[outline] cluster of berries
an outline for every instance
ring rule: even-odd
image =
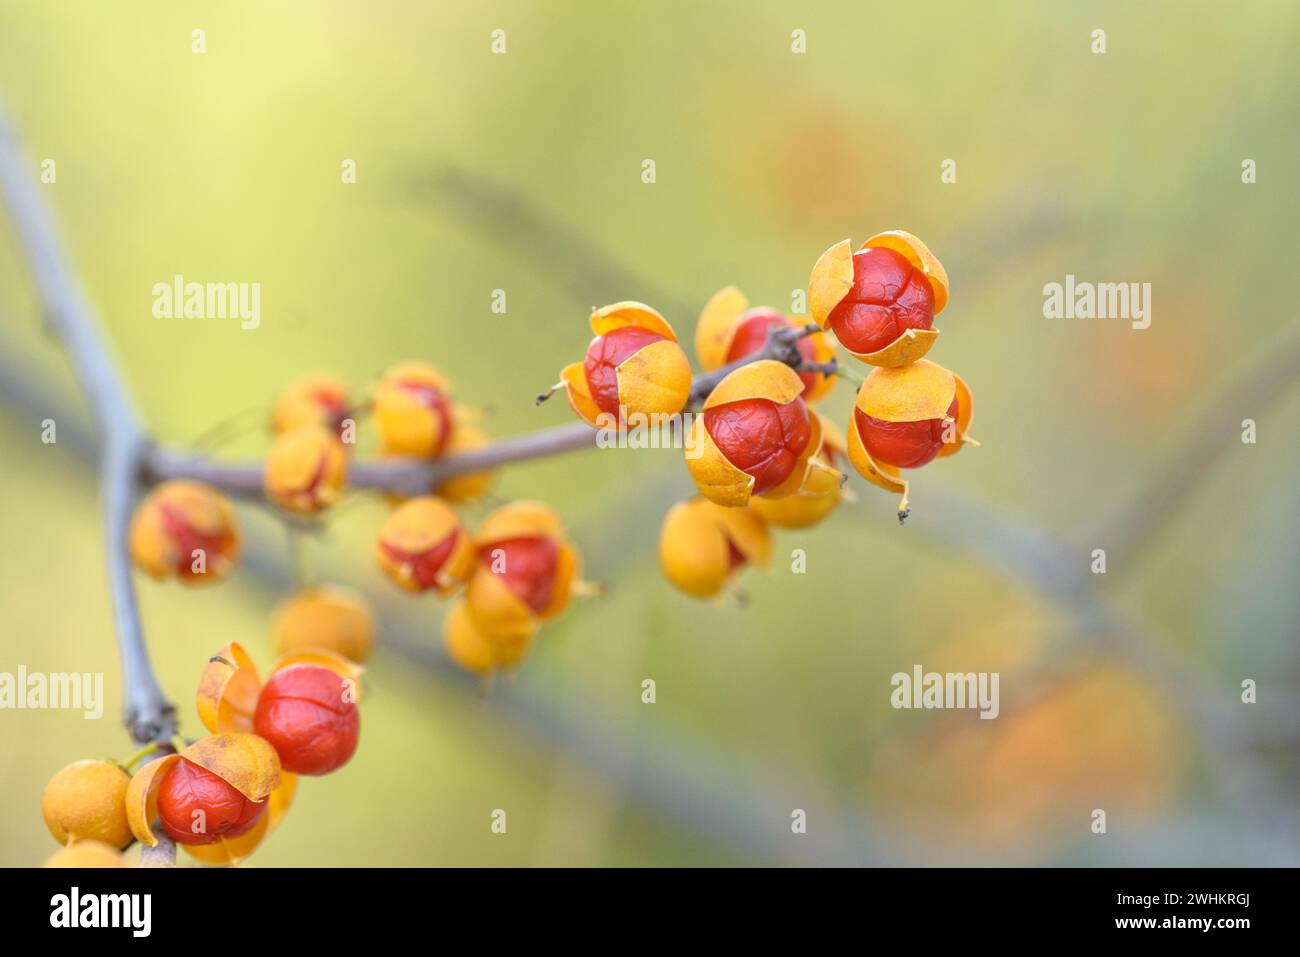
[[[255,850],[280,821],[293,799],[299,775],[320,776],[338,769],[354,755],[359,735],[359,667],[339,654],[318,649],[284,655],[263,683],[249,655],[235,642],[208,661],[199,682],[195,707],[209,735],[146,763],[132,775],[126,766],[103,760],[80,760],[58,771],[46,786],[41,805],[48,830],[64,847],[47,862],[51,866],[126,866],[120,852],[134,840],[156,847],[159,839],[155,826],[204,865],[236,865]]]
[[[445,598],[465,587],[444,621],[443,640],[452,659],[465,670],[484,675],[517,664],[528,650],[541,622],[558,616],[585,585],[579,578],[580,560],[555,514],[541,502],[509,502],[490,514],[472,536],[452,506],[482,500],[492,482],[491,472],[472,472],[448,479],[427,494],[405,499],[390,492],[395,507],[379,531],[374,550],[379,567],[402,589],[415,593],[431,591]],[[383,456],[431,459],[484,447],[489,437],[469,421],[471,415],[453,402],[449,383],[435,368],[410,361],[387,371],[364,406],[351,401],[346,383],[326,375],[309,375],[292,382],[280,395],[271,414],[276,437],[265,462],[262,485],[267,499],[294,514],[313,516],[338,500],[347,483],[348,451],[355,442],[355,415],[369,411]],[[229,503],[218,490],[198,482],[177,479],[157,486],[141,503],[131,528],[131,552],[138,566],[158,578],[174,577],[187,583],[217,580],[235,564],[240,546]],[[361,662],[373,643],[373,618],[360,597],[340,587],[308,587],[280,611],[276,633],[282,651],[322,648]]]
[[[939,335],[932,322],[948,301],[948,280],[941,264],[917,237],[893,230],[872,237],[855,253],[848,239],[830,248],[817,260],[808,286],[808,316],[783,314],[770,308],[751,308],[742,292],[730,286],[714,295],[700,315],[695,338],[697,357],[705,371],[729,370],[704,397],[695,395],[687,357],[671,325],[655,309],[638,302],[620,302],[594,311],[589,319],[594,337],[582,362],[564,367],[559,384],[577,415],[596,428],[651,426],[686,410],[696,397],[704,400],[686,441],[686,465],[700,496],[675,505],[664,520],[660,541],[661,566],[671,583],[699,598],[717,595],[741,566],[767,564],[772,550],[768,526],[804,528],[824,519],[844,497],[845,459],[869,482],[900,495],[899,521],[908,515],[908,481],[899,473],[955,453],[965,443],[972,412],[971,392],[957,375],[923,358]],[[840,371],[830,335],[850,354],[873,368],[862,382],[848,430],[841,431],[812,407],[830,391]],[[789,347],[773,356],[775,341]]]

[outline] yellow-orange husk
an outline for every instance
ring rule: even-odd
[[[347,459],[344,447],[333,432],[321,426],[306,426],[277,437],[268,454],[263,475],[264,492],[271,502],[287,510],[303,514],[314,513],[332,504],[340,495],[346,479]]]
[[[665,339],[649,343],[622,361],[615,369],[620,403],[629,418],[633,416],[670,416],[680,412],[684,407],[691,393],[692,377],[689,361],[680,345],[674,340]],[[603,424],[598,416],[597,425]]]
[[[284,387],[275,401],[272,412],[272,430],[278,435],[306,425],[333,426],[333,407],[347,409],[350,405],[348,384],[336,376],[320,373],[312,373],[296,378]]]
[[[847,452],[849,460],[856,470],[868,481],[887,491],[900,495],[898,510],[900,514],[906,513],[908,506],[909,482],[901,477],[896,467],[883,463],[876,463],[867,451],[859,433],[856,417],[852,417],[847,432]]]
[[[678,503],[669,510],[661,527],[659,553],[661,567],[671,584],[690,595],[703,598],[713,597],[721,591],[730,576],[728,541],[752,564],[765,568],[771,559],[772,541],[764,522],[755,512],[743,507],[728,508],[697,498]]]
[[[129,786],[129,775],[115,763],[106,760],[84,759],[72,763],[59,770],[46,785],[42,793],[41,804],[42,816],[52,837],[62,846],[74,841],[91,840],[122,848],[129,844],[132,835],[124,804],[125,795]]]
[[[359,663],[368,659],[375,644],[377,628],[375,617],[366,599],[355,590],[335,585],[316,585],[301,590],[282,601],[274,613],[272,624],[272,642],[279,654],[319,647],[334,652]]]
[[[253,728],[253,717],[262,686],[256,667],[251,658],[238,642],[230,642],[207,662],[201,675],[196,696],[196,709],[203,726],[211,733],[234,732],[251,732]]]
[[[464,670],[484,677],[495,669],[512,667],[522,660],[537,631],[537,622],[534,618],[530,627],[509,635],[495,636],[488,632],[476,621],[465,600],[459,600],[449,610],[443,624],[443,644],[451,660]]]
[[[696,325],[695,342],[696,353],[702,369],[709,371],[719,368],[725,364],[741,315],[748,309],[749,301],[735,286],[727,286],[713,295],[702,310]]]
[[[810,468],[805,471],[805,479],[800,489],[795,494],[776,499],[766,496],[755,496],[749,505],[770,524],[785,528],[806,528],[816,524],[828,516],[845,496],[843,488],[843,474],[836,468],[839,456],[846,456],[846,439],[834,424],[816,411],[811,414],[820,429],[822,448],[818,453],[832,469]]]
[[[124,868],[129,866],[120,850],[102,841],[91,839],[83,839],[75,842],[55,852],[44,862],[43,867],[50,868],[75,868],[79,869],[96,868]]]
[[[150,826],[157,815],[158,791],[164,775],[181,758],[176,754],[170,754],[161,758],[147,762],[138,769],[129,782],[125,802],[127,816],[131,831],[138,840],[150,847],[156,846],[158,841]]]
[[[855,404],[856,408],[868,416],[888,422],[909,422],[944,418],[957,393],[956,378],[950,371],[931,361],[923,359],[907,366],[895,368],[876,367],[869,373],[859,390]]]
[[[415,577],[413,563],[392,557],[388,549],[410,556],[417,556],[438,546],[450,535],[455,535],[455,541],[447,558],[438,572],[438,582],[433,589],[440,595],[447,596],[466,581],[473,570],[475,555],[470,539],[453,510],[436,496],[421,496],[409,500],[394,509],[381,528],[376,541],[375,554],[378,565],[400,586],[411,591],[423,590]]]
[[[977,441],[970,437],[968,433],[973,416],[973,397],[970,390],[965,381],[954,373],[958,408],[955,427],[955,442],[945,442],[938,453],[938,457],[948,457],[954,455],[966,444],[979,445]]]
[[[280,785],[281,769],[278,756],[270,744],[255,734],[239,732],[213,734],[195,741],[181,752],[179,756],[220,777],[251,801],[260,802]]]
[[[372,405],[372,418],[381,447],[387,454],[427,457],[436,455],[449,439],[443,435],[444,423],[438,415],[401,383],[415,382],[441,393],[451,410],[452,394],[450,383],[438,370],[427,364],[419,362],[406,362],[387,370],[376,389]],[[455,431],[454,422],[449,418],[444,427]]]
[[[156,486],[139,504],[134,512],[128,534],[129,549],[134,563],[152,577],[160,579],[176,577],[184,584],[202,584],[219,580],[232,568],[240,550],[240,542],[229,501],[217,490],[202,483],[186,480],[172,480]],[[162,515],[162,508],[168,508],[187,525],[203,536],[223,540],[227,543],[216,552],[204,555],[205,572],[193,572],[191,561],[181,565],[179,546],[168,530]]]
[[[592,331],[598,337],[619,328],[635,326],[647,329],[665,337],[644,347],[625,359],[616,368],[620,402],[629,415],[671,415],[681,411],[689,397],[691,382],[690,365],[671,325],[653,308],[641,302],[623,301],[594,310],[589,318]],[[560,383],[572,408],[579,417],[594,427],[617,427],[592,399],[583,362],[575,362],[562,368]]]

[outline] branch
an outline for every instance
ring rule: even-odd
[[[127,527],[134,502],[136,476],[148,442],[104,341],[75,282],[51,218],[22,159],[16,135],[0,111],[0,184],[35,281],[49,328],[59,336],[69,355],[96,420],[100,441],[101,495],[103,500],[109,583],[124,681],[124,715],[127,728],[137,745],[169,741],[175,732],[175,711],[163,694],[150,663],[140,623],[127,549]]]
[[[407,495],[428,494],[453,477],[595,446],[597,431],[581,421],[499,440],[481,448],[433,459],[401,457],[357,462],[349,467],[348,486],[353,489],[392,492]],[[258,461],[230,463],[215,462],[205,457],[154,446],[146,449],[141,462],[143,477],[150,482],[178,479],[201,481],[234,496],[249,499],[263,499],[263,463]],[[694,379],[686,407],[697,405],[732,371],[760,359],[780,360],[798,371],[805,369],[833,375],[837,369],[807,364],[796,346],[797,341],[820,330],[812,324],[803,328],[773,327],[762,350]]]

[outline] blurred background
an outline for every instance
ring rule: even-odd
[[[519,674],[486,697],[445,663],[439,641],[442,603],[395,593],[369,558],[385,502],[352,496],[312,552],[323,575],[374,595],[385,633],[368,673],[361,748],[341,773],[303,783],[290,816],[247,865],[739,865],[803,863],[1300,864],[1296,785],[1300,538],[1298,320],[1289,295],[1297,194],[1300,9],[1289,3],[928,4],[923,13],[904,4],[255,2],[0,3],[0,91],[33,171],[54,158],[58,181],[42,187],[152,435],[180,448],[230,419],[245,426],[217,454],[246,460],[266,451],[265,408],[290,377],[325,369],[366,390],[389,365],[412,357],[438,365],[497,437],[568,421],[562,402],[535,409],[531,398],[586,348],[589,307],[626,298],[655,304],[688,342],[699,307],[724,284],[784,310],[824,247],[898,226],[922,236],[948,268],[952,293],[933,358],[961,374],[975,391],[977,448],[916,473],[909,524],[897,527],[894,498],[853,477],[857,500],[811,531],[780,533],[774,569],[742,578],[749,601],[694,602],[660,575],[655,546],[664,511],[693,488],[677,451],[578,452],[504,470],[494,498],[542,498],[560,513],[606,593],[547,626]],[[0,350],[10,383],[0,408],[0,671],[104,671],[104,719],[57,711],[0,711],[0,865],[35,865],[55,849],[40,820],[40,791],[52,772],[78,757],[127,757],[93,471],[76,454],[86,413],[64,354],[48,336],[10,220],[0,215]],[[144,625],[158,672],[190,737],[200,733],[191,698],[204,659],[232,639],[269,665],[269,612],[288,588],[284,529],[264,508],[239,507],[253,559],[219,587],[195,590],[140,580]],[[891,709],[890,676],[920,663],[928,670],[1001,672],[1001,717]],[[261,282],[261,326],[152,318],[152,285],[179,273],[198,281]],[[1044,320],[1043,285],[1066,278],[1152,284],[1153,322]],[[853,390],[842,382],[823,408],[845,423]],[[40,443],[40,419],[66,411],[55,447]],[[490,833],[494,808],[508,810],[508,835]],[[1107,574],[1090,574],[1093,548],[1107,548]],[[1092,809],[1107,810],[1108,834],[1090,833]],[[808,834],[790,833],[794,808],[808,811]],[[1259,682],[1258,704],[1241,703],[1242,680]],[[808,574],[789,573],[794,548],[806,550]],[[1241,443],[1242,419],[1257,420],[1258,442]],[[644,678],[657,681],[657,704],[641,704]],[[15,397],[19,371],[42,397]],[[356,160],[356,184],[339,181],[343,160]],[[1256,161],[1258,183],[1242,184],[1243,160]],[[506,316],[490,311],[497,288],[509,296]],[[940,182],[943,160],[956,160],[957,182]]]

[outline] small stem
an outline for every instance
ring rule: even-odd
[[[130,774],[133,767],[143,758],[154,753],[159,749],[161,745],[155,741],[138,751],[125,762],[119,765]]]

